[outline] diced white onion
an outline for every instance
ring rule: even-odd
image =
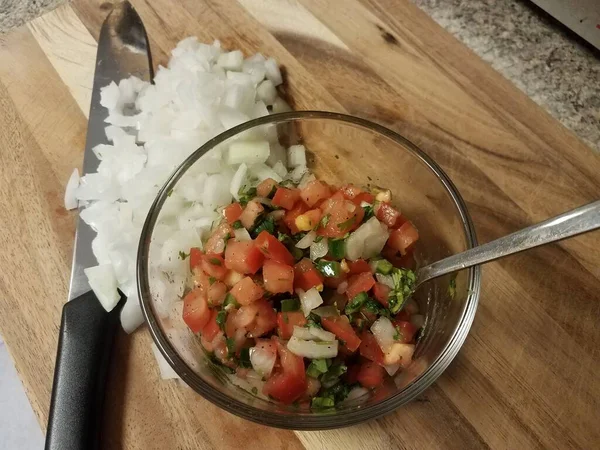
[[[380,273],[376,273],[375,276],[378,282],[387,286],[393,289],[394,288],[394,284],[393,279],[390,275],[385,275]]]
[[[68,181],[66,186],[64,199],[65,207],[68,210],[74,209],[78,207],[78,201],[76,195],[76,191],[79,184],[79,174],[78,169],[74,169]]]
[[[110,264],[104,264],[84,269],[84,272],[88,280],[90,286],[101,304],[108,313],[116,306],[120,299],[120,296],[117,290],[117,280],[113,268]]]
[[[314,287],[305,292],[300,289],[297,289],[296,292],[299,296],[301,304],[301,308],[305,316],[307,316],[310,314],[311,310],[319,306],[323,303],[323,299],[315,287]]]
[[[294,336],[299,339],[310,340],[315,340],[315,336],[310,332],[309,328],[294,326],[292,336]]]
[[[258,163],[251,166],[250,168],[250,172],[254,177],[258,179],[259,182],[264,180],[270,178],[274,179],[278,183],[282,181],[283,179],[275,170],[262,163]]]
[[[251,241],[252,239],[249,233],[244,227],[237,229],[234,230],[234,235],[236,240],[241,242],[244,241]]]
[[[268,158],[270,153],[269,142],[265,141],[238,141],[231,143],[227,156],[227,163],[232,165],[244,163],[250,165],[258,163],[264,163]]]
[[[340,294],[344,294],[346,291],[348,287],[348,282],[346,281],[342,281],[338,286],[336,290],[337,293]]]
[[[129,295],[127,301],[123,307],[120,314],[120,318],[121,324],[125,332],[129,334],[133,332],[137,328],[144,322],[144,317],[138,299],[137,294],[133,295]]]
[[[270,80],[264,80],[258,85],[256,93],[258,98],[263,101],[267,105],[273,105],[277,97],[277,91],[272,81]]]
[[[302,340],[292,336],[288,342],[287,347],[290,351],[296,355],[312,359],[316,359],[333,358],[337,356],[338,352],[338,340],[333,341],[319,342],[307,340]]]
[[[358,386],[352,389],[351,389],[346,399],[344,399],[343,403],[351,402],[355,400],[360,398],[360,399],[365,401],[368,399],[367,395],[369,392],[369,390],[365,388]]]
[[[276,361],[276,356],[274,353],[262,348],[256,347],[252,347],[249,352],[250,356],[250,361],[254,370],[263,377],[268,377],[271,373],[273,369],[274,365]]]
[[[278,210],[275,210],[268,213],[268,217],[269,216],[273,217],[274,220],[278,220],[283,219],[286,213],[286,211],[282,209]]]
[[[283,80],[279,67],[275,60],[272,58],[268,58],[264,64],[266,72],[266,77],[272,82],[275,87],[281,84]]]
[[[400,364],[396,363],[396,364],[385,365],[384,368],[388,374],[388,375],[393,376],[398,370],[400,368]]]
[[[326,256],[328,252],[328,238],[324,238],[318,242],[313,242],[310,246],[310,259],[314,261],[319,258]]]
[[[309,327],[308,329],[310,334],[315,337],[319,340],[324,341],[331,341],[335,340],[335,336],[333,333],[329,332],[317,327]]]
[[[288,167],[293,168],[300,166],[306,167],[307,165],[306,157],[306,153],[304,145],[293,145],[289,147],[287,155],[288,159]]]
[[[231,181],[230,186],[230,192],[233,197],[237,200],[239,200],[239,193],[241,188],[245,183],[246,175],[248,168],[246,163],[240,164]]]
[[[369,259],[379,254],[383,248],[389,236],[389,232],[386,226],[378,221],[376,217],[371,217],[368,221],[364,223],[347,238],[346,243],[346,257],[351,260],[361,259]]]
[[[389,351],[395,342],[394,337],[397,332],[390,320],[385,317],[380,317],[371,325],[371,331],[375,337],[382,351],[385,353]]]
[[[311,245],[317,236],[316,232],[313,230],[309,232],[301,239],[296,243],[295,247],[296,247],[300,249],[305,249],[311,246]]]

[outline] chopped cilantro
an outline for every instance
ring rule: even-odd
[[[325,214],[321,219],[317,227],[317,228],[320,227],[325,228],[329,222],[330,218],[331,218],[331,214]]]
[[[275,221],[273,217],[268,215],[263,219],[254,227],[253,232],[256,235],[260,234],[262,231],[266,231],[270,234],[274,234],[275,232]]]
[[[209,276],[209,284],[212,285],[216,282],[216,278],[211,276],[210,278]]]
[[[279,232],[278,233],[278,240],[281,242],[291,241],[291,237],[287,234]]]
[[[171,197],[171,196],[173,193],[173,189],[170,189],[167,194],[167,197]]]
[[[323,240],[323,236],[320,236],[320,235],[316,237],[313,242],[317,243]]]
[[[222,266],[222,263],[220,259],[215,257],[212,257],[208,260],[210,264],[218,266]]]
[[[323,386],[330,386],[334,385],[341,376],[347,372],[347,366],[341,362],[337,362],[332,364],[327,372],[321,376],[320,380]]]
[[[228,355],[228,357],[233,357],[233,356],[235,352],[235,340],[232,338],[227,338],[226,340],[226,344]]]
[[[232,227],[235,229],[241,229],[243,226],[240,220],[235,220],[237,221],[233,222]]]
[[[250,187],[242,186],[238,192],[239,198],[239,202],[242,206],[246,206],[249,201],[253,199],[257,195],[257,191],[255,187]]]
[[[317,315],[311,312],[307,318],[307,321],[305,325],[306,328],[313,327],[322,328],[320,316]]]
[[[394,268],[391,273],[392,279],[394,284],[394,288],[390,292],[388,299],[389,309],[392,314],[397,314],[403,307],[406,301],[413,291],[416,279],[415,274],[412,270],[398,268]]]
[[[232,294],[228,293],[224,301],[223,306],[225,307],[229,305],[234,305],[232,306],[236,308],[239,307],[239,304],[236,299]]]
[[[182,252],[184,251],[179,251],[179,257],[181,260],[185,260],[190,254],[188,253]]]
[[[373,205],[368,205],[370,206],[363,206],[364,214],[364,216],[363,221],[367,221],[369,219],[374,216],[374,209]]]
[[[222,310],[217,313],[216,320],[216,322],[221,330],[225,332],[225,326],[227,315],[227,311],[223,310]]]
[[[252,367],[250,359],[250,349],[247,347],[240,349],[239,365],[243,368],[248,368]]]

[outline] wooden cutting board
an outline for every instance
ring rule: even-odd
[[[402,133],[438,161],[455,182],[467,202],[482,243],[600,197],[600,160],[591,150],[407,0],[175,0],[132,1],[149,33],[155,64],[166,63],[170,49],[182,38],[196,34],[203,42],[218,38],[225,46],[273,56],[285,67],[288,91],[297,109],[322,109],[342,111],[378,121]],[[600,448],[600,295],[600,234],[596,232],[484,266],[481,302],[470,334],[457,358],[435,384],[415,402],[382,419],[345,429],[319,432],[295,432],[272,429],[247,422],[221,410],[175,381],[160,381],[146,329],[117,339],[106,408],[105,447],[110,449],[283,448],[333,449],[366,448]],[[7,343],[41,426],[46,427],[61,308],[67,294],[76,213],[63,210],[63,190],[73,167],[81,166],[98,32],[111,3],[77,0],[0,38],[0,332]]]

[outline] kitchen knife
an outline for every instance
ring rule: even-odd
[[[85,222],[79,219],[76,233],[68,302],[63,307],[56,363],[45,446],[46,450],[87,450],[99,448],[101,439],[100,432],[104,394],[111,348],[119,323],[119,313],[126,298],[122,295],[118,305],[110,312],[106,312],[89,286],[84,270],[98,264],[92,250],[92,241],[96,234]],[[115,6],[104,22],[99,36],[96,64],[83,165],[83,174],[96,172],[99,162],[92,150],[96,145],[108,143],[104,130],[108,113],[100,104],[100,89],[112,82],[134,75],[145,81],[152,81],[152,67],[149,46],[145,30],[140,18],[130,4],[126,1]]]

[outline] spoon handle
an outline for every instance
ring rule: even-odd
[[[600,200],[575,209],[537,224],[482,245],[473,248],[461,253],[448,257],[419,269],[417,276],[418,284],[443,275],[476,265],[489,262],[522,251],[600,228]]]

